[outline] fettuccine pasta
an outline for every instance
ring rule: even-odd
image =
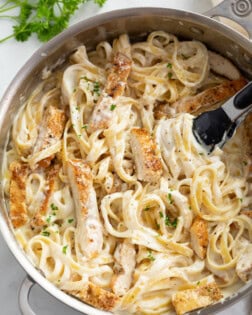
[[[245,125],[240,126],[232,140],[222,149],[216,148],[209,156],[196,140],[192,132],[193,118],[197,113],[221,103],[221,99],[212,102],[215,96],[204,104],[205,98],[195,105],[201,94],[208,93],[222,85],[228,89],[222,100],[230,95],[229,80],[212,69],[210,60],[211,56],[205,45],[197,41],[180,41],[176,36],[161,31],[151,32],[145,41],[131,44],[126,34],[111,42],[100,42],[94,51],[87,52],[84,45],[78,48],[64,68],[53,72],[38,85],[16,115],[6,149],[3,167],[3,183],[10,207],[10,214],[16,238],[31,261],[47,279],[62,290],[96,307],[116,313],[136,314],[182,314],[188,310],[204,307],[232,293],[232,288],[239,286],[250,277],[241,261],[252,246],[252,223],[249,211],[251,202],[249,168],[248,138]],[[202,291],[210,284],[216,285],[219,297],[201,305],[201,297],[209,294]],[[198,295],[199,304],[190,307],[178,298],[180,293]],[[241,85],[244,79],[240,77],[236,81]]]

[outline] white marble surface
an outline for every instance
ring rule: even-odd
[[[8,249],[0,233],[0,303],[1,307],[0,311],[0,315],[16,315],[20,314],[18,303],[18,291],[25,274]],[[71,21],[71,25],[90,16],[116,9],[132,7],[141,7],[145,6],[158,7],[170,7],[189,10],[202,13],[211,7],[211,0],[129,0],[125,1],[113,0],[108,0],[103,8],[99,8],[90,2],[82,7]],[[41,45],[34,36],[27,42],[23,43],[19,43],[12,39],[0,45],[0,99],[10,82],[20,68],[28,59]],[[55,299],[48,294],[36,285],[32,290],[30,298],[30,302],[34,311],[38,315],[77,315],[81,313],[73,310]],[[221,315],[248,315],[251,308],[251,298],[248,298],[243,301],[229,308],[224,312],[218,313]],[[11,33],[11,25],[8,21],[0,20],[0,39]],[[0,0],[0,4],[4,1]]]

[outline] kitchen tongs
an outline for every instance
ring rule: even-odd
[[[246,117],[248,113],[252,110],[252,80],[241,90],[231,98],[223,105],[219,108],[211,111],[205,112],[196,117],[193,122],[193,131],[194,135],[199,143],[203,146],[208,153],[211,153],[217,145],[220,149],[233,135],[236,129],[243,121]]]

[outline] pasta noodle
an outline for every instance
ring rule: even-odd
[[[18,161],[29,169],[25,185],[25,207],[28,219],[24,225],[15,227],[16,238],[33,264],[40,269],[46,278],[60,288],[97,307],[107,309],[95,300],[74,293],[86,287],[103,289],[114,296],[117,303],[107,310],[132,314],[174,314],[173,295],[180,291],[194,289],[211,281],[216,282],[224,296],[229,295],[233,285],[243,285],[236,268],[237,262],[252,241],[252,219],[242,211],[250,208],[251,201],[249,176],[250,158],[246,151],[247,141],[245,126],[241,126],[233,138],[223,149],[216,148],[209,156],[195,139],[192,132],[193,115],[189,113],[176,113],[175,102],[192,97],[212,86],[216,86],[227,80],[210,69],[208,51],[205,45],[197,41],[180,41],[176,36],[161,31],[151,32],[145,41],[131,44],[127,35],[122,35],[112,43],[100,42],[95,50],[87,53],[83,45],[71,56],[67,66],[53,73],[42,81],[19,110],[15,119],[6,151],[3,167],[5,193],[13,207],[12,193],[15,188],[12,161]],[[125,83],[120,77],[119,88],[125,88],[121,95],[111,96],[108,92],[108,74],[113,64],[113,58],[121,53],[132,69]],[[153,154],[160,167],[155,173],[160,178],[156,181],[139,179],[136,161],[144,153]],[[192,240],[192,227],[197,217],[207,226],[208,237],[205,251],[200,258]],[[155,145],[155,153],[141,151],[141,142],[134,152],[132,129],[145,130],[142,136]],[[95,129],[91,124],[93,111],[96,106],[105,106],[100,118],[106,120],[107,127]],[[51,127],[48,109],[51,105],[58,115],[63,112],[65,118],[61,121],[53,117]],[[62,134],[56,140],[52,135],[58,123],[64,123]],[[119,75],[126,69],[125,65],[115,73]],[[38,149],[38,140],[44,144]],[[80,189],[88,191],[85,196]]]

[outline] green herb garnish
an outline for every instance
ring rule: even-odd
[[[164,216],[162,212],[160,210],[159,213],[160,218],[163,218]]]
[[[97,94],[99,97],[100,95],[100,86],[99,82],[95,81],[97,82],[94,82],[93,92]]]
[[[168,215],[167,217],[166,215],[165,220],[165,225],[171,227],[177,227],[177,221],[178,221],[176,217],[174,220],[175,221],[171,221]]]
[[[41,235],[48,237],[50,236],[50,232],[48,231],[43,231],[42,230]]]
[[[51,222],[51,216],[50,216],[45,220],[49,223]]]
[[[150,210],[150,206],[146,206],[143,210],[144,211],[149,211]]]
[[[168,74],[168,78],[171,79],[173,75],[172,72],[169,72]]]
[[[0,43],[5,41],[10,38],[14,37],[18,41],[26,41],[32,34],[36,34],[39,40],[43,42],[47,41],[68,27],[70,19],[83,3],[85,3],[89,0],[39,0],[35,1],[25,0],[6,0],[0,7],[0,18],[6,18],[15,23],[13,26],[13,33],[0,40]],[[107,1],[105,0],[94,0],[95,3],[101,6]],[[6,15],[7,11],[11,14]],[[17,9],[19,13],[15,14]]]
[[[68,219],[68,223],[70,224],[75,220],[72,218],[70,219]]]
[[[55,204],[54,206],[54,203],[53,203],[50,205],[51,209],[55,211],[56,210],[58,210],[58,208]]]
[[[84,77],[80,77],[80,79],[83,79],[88,82],[91,81],[86,77],[88,76],[82,76]]]
[[[151,250],[148,250],[148,254],[147,258],[152,261],[156,260],[155,259],[155,257],[153,255]]]
[[[170,204],[173,204],[174,201],[173,201],[171,193],[168,193],[167,197],[169,201]]]
[[[116,106],[117,105],[113,104],[110,106],[110,110],[112,111],[115,110]]]
[[[81,127],[83,129],[87,129],[88,127],[88,125],[86,124]]]
[[[168,66],[166,67],[171,69],[172,68],[172,64],[170,63],[169,63],[166,65]]]
[[[63,245],[62,251],[65,255],[68,247],[68,246],[69,245],[65,245],[64,247]]]

